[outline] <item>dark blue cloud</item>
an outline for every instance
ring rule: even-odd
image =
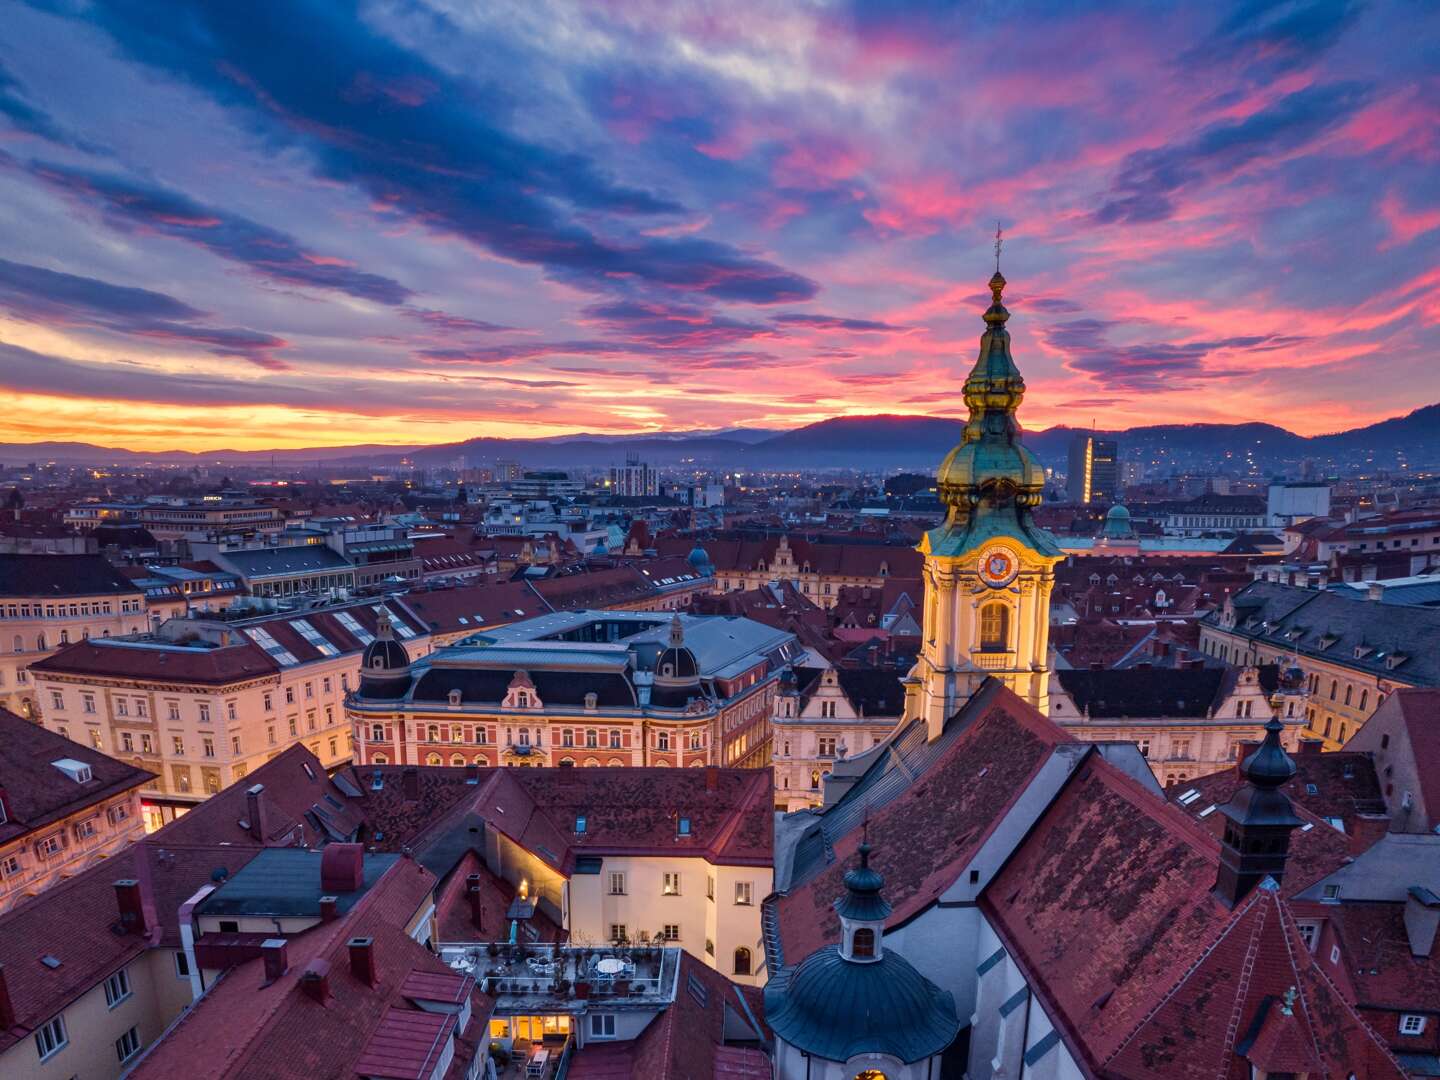
[[[41,138],[57,144],[97,153],[103,152],[99,147],[78,138],[63,128],[43,109],[31,103],[17,79],[0,62],[0,116],[5,117],[13,128],[23,133]]]
[[[287,285],[333,290],[386,305],[402,304],[412,295],[409,289],[390,278],[358,270],[335,259],[307,250],[294,237],[231,212],[196,201],[184,193],[112,173],[32,160],[26,167],[0,153],[0,165],[21,168],[73,200],[98,211],[112,227],[129,232],[140,231],[168,236],[195,244],[224,259],[240,263],[258,275]]]
[[[588,306],[583,313],[585,321],[618,335],[627,341],[637,341],[660,348],[678,349],[711,348],[758,337],[769,336],[775,332],[767,325],[733,318],[696,306],[626,299]]]
[[[1364,9],[1362,4],[1351,0],[1248,0],[1237,5],[1205,38],[1180,56],[1182,68],[1212,75],[1216,68],[1231,70],[1239,67],[1250,82],[1261,82],[1313,63],[1334,47]]]
[[[856,332],[902,332],[908,328],[879,321],[816,313],[787,313],[776,316],[774,321],[779,325],[800,326],[814,329]]]
[[[289,366],[273,354],[287,346],[285,339],[250,329],[201,325],[197,322],[207,314],[165,294],[0,259],[0,307],[16,318],[54,326],[81,325],[148,339],[200,345],[217,355],[240,357],[275,371]]]
[[[1309,87],[1281,99],[1269,107],[1238,121],[1224,121],[1208,126],[1190,139],[1164,147],[1136,151],[1126,158],[1106,200],[1093,216],[1098,223],[1139,223],[1168,219],[1175,210],[1173,196],[1181,190],[1207,181],[1226,178],[1256,160],[1272,159],[1296,149],[1344,122],[1369,100],[1369,89],[1357,83],[1336,83]]]
[[[808,299],[817,291],[814,281],[724,243],[695,238],[603,236],[580,221],[583,214],[623,219],[681,210],[668,198],[618,182],[580,153],[553,150],[496,126],[482,91],[377,33],[349,4],[326,0],[197,5],[180,14],[143,0],[118,0],[88,13],[130,56],[189,81],[218,100],[241,110],[268,139],[305,148],[319,176],[359,188],[392,213],[465,238],[504,257],[544,267],[551,276],[588,289],[611,289],[631,283],[703,294],[714,299],[765,303]]]
[[[1158,342],[1117,345],[1110,340],[1108,332],[1124,323],[1114,320],[1078,319],[1043,328],[1040,332],[1047,345],[1062,354],[1067,368],[1090,376],[1106,390],[1140,392],[1178,389],[1222,375],[1206,364],[1214,353],[1225,351],[1267,352],[1294,347],[1308,339],[1297,336],[1275,335],[1244,335],[1219,339],[1178,343]]]

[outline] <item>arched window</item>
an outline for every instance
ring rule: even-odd
[[[1362,712],[1366,709],[1368,698],[1368,689],[1362,689],[1358,707]]]
[[[431,753],[427,755],[426,764],[432,766],[440,766],[442,763],[442,757],[437,753]]]
[[[37,635],[37,650],[44,651],[47,647],[44,633]]]
[[[379,742],[385,740],[383,724],[373,724],[371,731],[371,741]]]
[[[869,958],[875,956],[875,939],[874,930],[870,928],[859,928],[854,933],[852,941],[852,956],[859,958]]]
[[[749,949],[744,947],[737,947],[734,953],[734,974],[739,975],[747,976],[751,974],[751,954]]]
[[[377,753],[371,756],[371,764],[383,765],[388,763],[388,756],[382,753]]]
[[[451,761],[451,765],[457,767],[464,766],[465,762],[463,755],[457,753],[452,755]]]
[[[1004,651],[1008,648],[1009,628],[1009,607],[1002,602],[992,602],[984,605],[980,613],[980,646],[983,651]]]

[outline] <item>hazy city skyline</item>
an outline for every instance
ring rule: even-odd
[[[1440,317],[1434,34],[1393,34],[1398,4],[1237,4],[1181,10],[996,7],[983,19],[890,5],[730,6],[702,14],[682,5],[367,6],[197,7],[183,16],[117,3],[75,16],[9,3],[0,49],[0,383],[9,441],[72,439],[137,449],[444,443],[473,437],[797,425],[844,413],[963,414],[958,385],[973,359],[996,219],[1004,225],[1014,341],[1027,378],[1026,426],[1266,420],[1306,435],[1354,427],[1440,399],[1433,359]]]

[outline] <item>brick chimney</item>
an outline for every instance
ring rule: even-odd
[[[347,942],[351,972],[354,977],[370,986],[375,986],[378,980],[375,959],[373,937],[354,937]]]
[[[719,769],[715,766],[705,766],[705,786],[707,791],[714,791],[718,790],[719,782]]]
[[[124,932],[139,935],[147,934],[149,928],[146,919],[140,882],[135,879],[121,879],[114,882],[121,925]]]
[[[246,790],[247,816],[250,834],[253,839],[260,843],[264,843],[266,836],[264,805],[261,800],[261,796],[264,790],[264,784],[256,784]]]
[[[333,895],[325,895],[320,897],[319,902],[321,921],[325,923],[334,921],[338,916],[338,898]]]
[[[466,890],[468,902],[470,907],[472,924],[476,930],[483,931],[483,909],[481,901],[481,874],[468,874],[466,880]]]
[[[364,849],[361,843],[331,843],[322,850],[320,886],[326,894],[348,893],[357,891],[363,887],[364,875],[363,861]]]
[[[300,979],[301,988],[307,996],[323,1005],[329,997],[329,964],[326,960],[317,958],[311,962],[303,972]]]
[[[270,985],[282,977],[288,969],[288,962],[287,941],[283,938],[273,938],[264,940],[261,944],[261,955],[263,960],[265,977],[264,985]]]
[[[16,1012],[10,994],[3,964],[0,964],[0,1031],[7,1030],[17,1023]]]

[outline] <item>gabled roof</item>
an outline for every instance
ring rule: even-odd
[[[441,634],[502,624],[544,613],[550,609],[527,581],[493,583],[432,590],[413,590],[403,597],[404,606],[418,616],[427,631]]]
[[[1100,1076],[1240,1080],[1249,1076],[1248,1049],[1272,1062],[1295,1059],[1294,1034],[1256,1023],[1260,1013],[1294,985],[1307,1020],[1302,1048],[1326,1064],[1325,1076],[1401,1076],[1382,1044],[1313,963],[1276,888],[1262,885],[1232,913],[1213,894],[1220,844],[1178,808],[1157,798],[1111,765],[1093,756],[1072,777],[981,896],[980,908],[1039,996],[1043,1006],[1086,1072]]]
[[[3,794],[6,821],[0,823],[0,844],[9,842],[146,783],[153,774],[110,757],[0,708],[0,790]],[[79,762],[90,768],[91,778],[82,784],[52,763],[65,759]]]
[[[759,1011],[759,995],[751,995],[686,952],[681,952],[675,1001],[654,1019],[635,1041],[631,1076],[655,1080],[769,1080],[772,1074],[768,1056],[757,1046],[726,1046],[728,1033],[758,1043],[763,1036]],[[577,1064],[585,1059],[583,1053],[576,1058]],[[571,1075],[584,1079],[572,1069]]]
[[[1104,1064],[1107,1076],[1143,1078],[1161,1077],[1189,1080],[1250,1080],[1252,1066],[1267,1073],[1304,1073],[1327,1077],[1365,1076],[1368,1080],[1405,1076],[1398,1062],[1316,963],[1301,939],[1288,907],[1270,883],[1260,885]]]
[[[913,721],[894,735],[860,779],[839,802],[823,811],[796,847],[788,891],[773,901],[778,939],[784,964],[792,965],[839,937],[839,922],[832,903],[843,894],[843,877],[859,846],[864,827],[873,848],[872,862],[885,878],[892,910],[888,926],[902,924],[937,898],[954,881],[1057,745],[1074,740],[994,679],[989,680],[948,724],[939,738],[929,743],[924,720]]]
[[[452,982],[456,974],[404,931],[427,900],[436,879],[411,859],[399,859],[387,870],[348,915],[287,939],[288,969],[276,982],[265,984],[263,960],[250,960],[231,969],[141,1060],[130,1075],[137,1078],[215,1077],[313,1080],[317,1077],[354,1075],[361,1061],[381,1056],[384,1039],[415,1005],[405,992],[416,973]],[[373,988],[352,974],[346,941],[355,937],[371,937],[378,982]],[[301,974],[314,963],[328,966],[329,997],[322,1006],[300,988]],[[471,1023],[485,1023],[493,1003],[467,980],[466,989],[475,1015]]]
[[[361,822],[361,811],[338,784],[328,776],[324,767],[303,743],[295,743],[239,781],[224,788],[203,803],[203,813],[185,813],[153,835],[170,844],[230,844],[252,846],[321,846],[327,842],[352,840]],[[249,809],[249,792],[257,787],[263,818],[263,840],[254,837]]]
[[[562,873],[572,873],[578,856],[611,854],[662,855],[688,854],[721,864],[769,866],[773,857],[771,778],[769,770],[612,767],[543,769],[362,766],[344,772],[361,794],[357,802],[367,821],[367,843],[386,851],[412,846],[418,859],[439,876],[449,873],[482,838],[470,828],[486,826],[505,835]],[[682,835],[677,825],[681,816],[689,820],[689,833]],[[584,816],[585,830],[576,832],[577,818]],[[379,791],[373,786],[376,773],[382,778]]]
[[[1124,668],[1105,670],[1057,670],[1056,675],[1062,687],[1074,700],[1076,707],[1093,718],[1170,717],[1204,718],[1234,690],[1237,679],[1236,669],[1218,668]],[[1259,670],[1260,688],[1271,692],[1278,684],[1278,670],[1275,665],[1262,665]]]

